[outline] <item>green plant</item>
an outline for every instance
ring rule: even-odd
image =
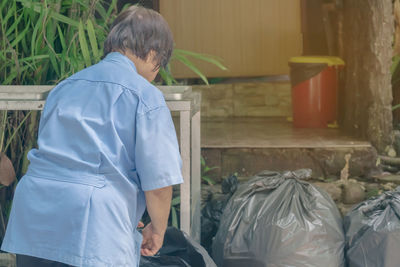
[[[203,156],[201,156],[201,179],[206,183],[210,185],[214,185],[216,182],[209,176],[209,172],[215,169],[219,168],[220,167],[216,166],[211,167],[207,166],[205,160]]]
[[[17,0],[13,1],[5,0],[0,0],[0,29],[2,37],[0,41],[0,80],[2,85],[32,85],[55,84],[76,72],[99,61],[102,56],[103,43],[107,35],[109,25],[118,14],[117,5],[117,0],[108,1],[98,0],[66,0],[62,1],[54,0]],[[7,154],[17,154],[22,156],[17,159],[11,155],[14,166],[20,166],[16,161],[21,161],[22,170],[17,172],[18,177],[25,172],[28,164],[26,157],[27,152],[35,145],[39,114],[35,112],[18,111],[7,113],[8,121],[22,122],[21,118],[30,117],[22,121],[27,122],[26,126],[11,124],[7,123],[6,129],[19,129],[20,133],[14,134],[14,139],[9,139],[11,131],[6,131],[3,140],[9,142]],[[201,77],[204,82],[208,83],[207,79],[197,67],[191,62],[190,58],[200,59],[216,65],[225,70],[225,67],[214,57],[179,49],[175,49],[171,60],[179,60]],[[168,67],[160,71],[161,76],[168,85],[176,83]],[[18,146],[24,147],[24,151],[14,151]]]
[[[179,228],[179,222],[180,200],[180,196],[176,196],[178,197],[174,197],[171,202],[171,209],[170,213],[171,219],[171,225],[174,227]]]
[[[102,0],[0,0],[0,84],[5,85],[54,85],[82,69],[98,62],[103,55],[103,43],[107,35],[109,26],[118,13],[117,0],[106,1]],[[31,148],[36,146],[36,138],[40,113],[36,111],[0,111],[0,117],[6,120],[1,120],[2,130],[0,134],[0,152],[6,153],[11,160],[15,168],[17,177],[21,177],[26,172],[28,164],[27,155]],[[201,59],[224,69],[226,68],[214,57],[183,50],[175,49],[171,60],[179,60],[198,75],[208,85],[208,80],[196,66],[192,63],[191,58]],[[177,83],[171,74],[169,66],[165,69],[161,69],[160,74],[166,84],[170,85]],[[178,223],[178,205],[172,205],[173,223]],[[176,198],[172,203],[179,202]]]
[[[63,1],[49,0],[40,1],[24,0],[9,1],[1,0],[0,5],[0,29],[2,37],[0,41],[0,81],[4,85],[54,84],[100,59],[102,49],[101,45],[107,34],[107,26],[117,14],[116,0],[111,1],[110,5],[106,9],[102,1],[76,0]],[[28,166],[27,153],[35,144],[39,113],[34,111],[2,111],[7,118],[2,137],[1,145],[13,161],[18,177],[24,174]]]
[[[195,58],[207,62],[216,66],[223,70],[226,70],[226,68],[220,61],[217,57],[210,55],[202,54],[190,51],[179,49],[174,49],[171,59],[172,62],[176,60],[180,61],[182,63],[191,70],[202,79],[204,83],[209,84],[208,80],[204,74],[193,64],[190,58]],[[160,69],[160,75],[165,83],[168,85],[177,84],[178,82],[174,78],[170,70],[170,64],[168,64],[167,69]]]

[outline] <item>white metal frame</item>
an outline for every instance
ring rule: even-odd
[[[180,211],[180,229],[192,236],[195,240],[200,241],[200,216],[201,192],[200,137],[200,107],[201,97],[200,93],[195,93],[191,92],[191,88],[187,86],[160,86],[159,89],[165,93],[167,105],[171,111],[179,112],[180,120],[179,136],[180,140],[180,148],[182,160],[182,173],[184,178],[184,182],[180,187],[181,196]],[[42,110],[45,104],[45,93],[51,90],[54,86],[0,86],[0,110]],[[170,95],[172,100],[167,100]],[[41,99],[41,93],[44,93]]]

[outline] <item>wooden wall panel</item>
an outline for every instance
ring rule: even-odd
[[[224,64],[228,67],[229,71],[224,71],[205,63],[197,63],[201,70],[209,77],[247,77],[288,74],[289,70],[287,62],[291,56],[301,55],[302,49],[300,0],[160,0],[160,12],[168,22],[173,32],[176,45],[175,47],[208,54],[215,55],[223,59]],[[176,77],[184,78],[195,77],[194,73],[178,64],[173,64],[173,72]]]

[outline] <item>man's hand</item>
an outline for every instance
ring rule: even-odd
[[[167,227],[171,201],[172,195],[172,186],[166,187],[149,191],[145,191],[147,211],[151,219],[151,223],[150,223],[143,229],[142,233],[143,237],[143,241],[141,247],[141,254],[145,256],[152,256],[156,254],[161,247],[163,243],[164,235]]]
[[[154,256],[159,250],[162,246],[163,243],[164,233],[157,233],[153,227],[154,226],[150,223],[142,230],[143,239],[141,247],[141,255],[146,256]]]
[[[144,227],[144,223],[141,221],[139,221],[137,227],[138,228],[143,228]]]

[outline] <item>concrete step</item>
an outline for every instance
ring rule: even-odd
[[[369,142],[345,134],[339,129],[322,128],[324,129],[294,128],[291,123],[284,118],[208,118],[202,120],[202,154],[208,167],[218,167],[209,173],[214,179],[218,180],[230,174],[237,172],[239,176],[251,176],[263,170],[293,170],[303,168],[312,168],[313,176],[317,178],[323,177],[328,178],[333,176],[338,177],[345,164],[345,154],[351,154],[349,168],[350,176],[365,177],[376,170],[377,155],[376,151]]]

